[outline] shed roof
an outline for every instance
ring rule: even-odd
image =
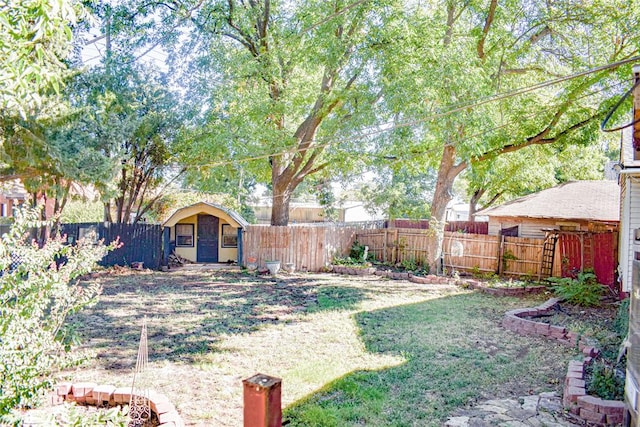
[[[510,201],[500,206],[480,211],[476,215],[486,215],[492,217],[510,217],[588,220],[608,222],[616,222],[620,220],[620,189],[617,181],[606,181],[572,181]]]
[[[181,220],[190,216],[198,214],[207,214],[216,216],[224,219],[231,224],[239,228],[245,228],[250,224],[239,214],[232,210],[216,204],[202,201],[189,206],[178,209],[162,224],[165,226],[172,227]]]

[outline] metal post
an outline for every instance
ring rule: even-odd
[[[281,392],[281,379],[262,374],[257,374],[243,381],[244,409],[243,411],[244,427],[282,427]]]

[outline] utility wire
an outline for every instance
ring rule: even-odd
[[[351,140],[359,140],[379,134],[401,128],[414,126],[470,108],[472,108],[537,90],[563,82],[590,74],[608,69],[615,68],[630,62],[640,60],[640,55],[632,58],[601,66],[592,69],[522,88],[485,98],[481,98],[478,102],[473,102],[461,107],[455,107],[448,110],[425,117],[419,120],[398,123],[387,126],[388,124],[382,125],[383,127],[358,135],[352,137]],[[278,152],[270,153],[237,159],[202,164],[192,165],[193,168],[206,167],[216,167],[241,162],[246,162],[270,158],[270,157],[289,154],[321,148],[325,148],[341,141],[332,140],[332,141],[321,142],[305,149],[299,148],[285,150]],[[577,98],[577,100],[600,93],[611,88],[622,84],[629,81],[625,81],[608,86]],[[511,123],[487,130],[475,135],[477,137],[512,124]],[[543,111],[536,114],[542,114],[547,112]]]

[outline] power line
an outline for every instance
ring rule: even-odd
[[[537,90],[590,74],[608,69],[615,68],[628,63],[640,60],[640,56],[639,56],[597,67],[570,75],[522,88],[489,97],[479,99],[461,107],[454,107],[448,110],[428,116],[418,120],[397,123],[388,125],[388,123],[383,125],[377,129],[352,137],[351,140],[358,140],[362,139],[401,128],[414,126],[420,124],[464,110],[472,108]],[[302,151],[307,151],[321,148],[325,148],[340,141],[333,140],[319,143],[307,148],[296,148],[238,159],[228,160],[204,164],[193,165],[192,168],[207,167],[216,167],[235,163],[252,161],[266,159],[275,156],[290,154],[292,155]],[[622,84],[629,81],[626,80],[589,93],[577,98],[577,100],[600,93],[611,88]],[[477,137],[493,131],[510,125],[510,123],[482,132],[472,137]],[[544,111],[535,114],[543,114]]]

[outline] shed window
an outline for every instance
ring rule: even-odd
[[[176,236],[176,247],[194,247],[194,224],[176,224],[175,228]]]
[[[222,247],[229,248],[237,248],[237,229],[228,224],[222,224]]]

